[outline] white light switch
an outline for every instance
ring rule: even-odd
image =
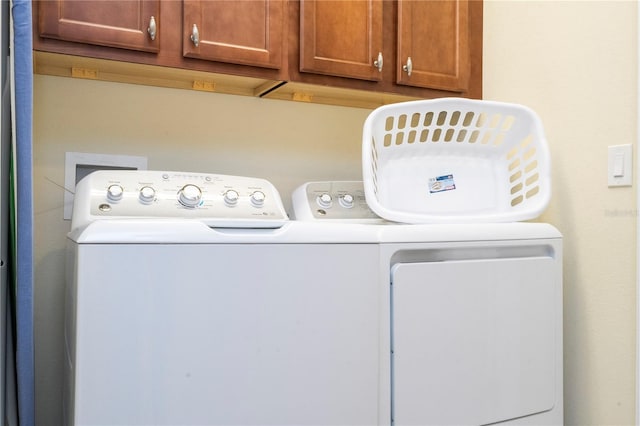
[[[632,186],[632,145],[630,144],[623,145],[609,146],[608,149],[608,187],[619,186]]]
[[[613,177],[616,178],[620,178],[624,177],[624,154],[620,152],[616,152],[614,157],[613,172]]]

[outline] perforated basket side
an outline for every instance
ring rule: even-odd
[[[547,206],[551,192],[549,154],[540,120],[533,111],[521,105],[453,98],[408,102],[383,106],[372,112],[365,122],[363,130],[363,178],[367,202],[376,213],[385,219],[406,222],[480,222],[525,220],[537,217]],[[473,182],[461,182],[459,192],[436,197],[423,197],[424,181],[432,171],[434,177],[448,169],[438,167],[441,163],[458,169],[459,175],[468,180],[476,179],[485,185],[473,188]],[[492,199],[495,204],[478,207],[477,198],[468,195],[479,191],[492,191],[481,200]],[[406,175],[399,179],[389,171],[393,163],[393,170],[404,169],[402,173],[414,173],[416,182],[408,181]],[[485,164],[477,171],[470,172],[476,164]],[[405,186],[415,186],[413,195]],[[407,205],[407,199],[412,199],[415,205]],[[465,204],[465,186],[469,202]],[[419,169],[410,169],[417,164]]]

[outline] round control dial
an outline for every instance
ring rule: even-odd
[[[339,198],[339,203],[343,208],[350,209],[354,207],[354,197],[350,194],[345,194]]]
[[[327,193],[323,193],[316,198],[316,202],[320,207],[325,208],[330,208],[332,204],[332,199],[331,195]]]
[[[237,191],[233,190],[227,190],[224,195],[224,201],[227,206],[234,206],[238,203],[239,195]]]
[[[139,194],[139,200],[144,204],[151,204],[155,199],[156,192],[155,189],[149,186],[145,186],[140,189]]]
[[[202,191],[197,185],[191,184],[186,184],[179,190],[178,195],[178,201],[184,206],[189,208],[193,208],[197,207],[200,203],[202,199]]]
[[[257,208],[259,208],[263,206],[266,198],[266,195],[261,191],[256,191],[252,193],[250,197],[250,201],[253,206]]]
[[[111,184],[107,189],[107,199],[111,202],[117,202],[121,200],[122,200],[123,196],[124,190],[122,186],[118,184]]]

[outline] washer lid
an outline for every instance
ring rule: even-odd
[[[83,227],[76,228],[67,235],[70,241],[80,244],[378,244],[378,227],[374,225],[288,221],[279,228],[228,228],[210,227],[201,221],[180,219],[145,219],[96,220]]]

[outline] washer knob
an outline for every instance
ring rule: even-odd
[[[251,194],[250,199],[251,204],[255,207],[258,208],[263,206],[266,198],[265,194],[261,191],[256,191]]]
[[[234,190],[227,190],[224,195],[224,201],[227,206],[232,207],[230,206],[235,206],[238,202],[239,196],[238,192]]]
[[[316,198],[316,201],[319,206],[323,208],[330,208],[332,204],[332,199],[331,195],[327,193],[323,193]]]
[[[118,184],[111,184],[107,189],[107,197],[108,201],[112,202],[116,202],[120,201],[123,197],[123,195],[124,191],[122,186]]]
[[[196,185],[192,184],[187,184],[181,188],[178,193],[178,201],[184,206],[189,208],[193,208],[197,207],[200,203],[202,198],[202,192],[200,188]]]
[[[153,187],[147,186],[145,186],[140,189],[139,194],[139,200],[144,204],[150,204],[155,200],[155,196],[156,192]]]
[[[350,209],[354,207],[354,197],[350,194],[346,194],[339,198],[339,203],[343,208]]]

